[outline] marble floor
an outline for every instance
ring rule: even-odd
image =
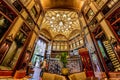
[[[34,69],[34,73],[32,78],[29,80],[40,80],[40,75],[41,69],[39,67],[35,67]]]

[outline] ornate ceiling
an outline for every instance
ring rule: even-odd
[[[62,37],[60,36],[62,36],[68,40],[72,37],[77,35],[80,34],[80,30],[81,30],[78,14],[81,9],[82,6],[84,2],[83,0],[39,0],[41,1],[41,5],[45,13],[44,16],[41,26],[41,30],[40,33],[46,37],[50,39],[54,39],[57,35],[57,38],[59,35],[61,39]]]
[[[55,9],[69,9],[76,10],[80,11],[81,9],[81,8],[86,0],[40,0],[42,7],[44,10]]]

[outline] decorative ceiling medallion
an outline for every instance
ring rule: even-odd
[[[78,14],[76,12],[72,11],[60,11],[62,10],[56,11],[54,11],[50,10],[52,11],[47,11],[44,18],[43,23],[47,24],[48,25],[50,30],[54,32],[61,33],[69,33],[77,26],[81,27],[79,25]]]

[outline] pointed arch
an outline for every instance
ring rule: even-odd
[[[70,34],[68,38],[71,39],[80,34],[80,30],[78,29],[74,29],[76,30],[73,30]]]
[[[52,39],[52,35],[51,34],[47,29],[44,28],[40,30],[40,35],[42,35],[49,39]]]
[[[68,40],[66,36],[62,34],[58,34],[52,39],[55,40],[60,40],[67,41]]]

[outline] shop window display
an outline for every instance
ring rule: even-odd
[[[2,13],[8,17],[11,21],[15,19],[16,17],[15,11],[14,13],[12,10],[7,6],[9,5],[5,5],[7,4],[1,0],[0,3],[0,13]]]
[[[0,16],[0,38],[2,38],[4,34],[8,29],[11,23],[9,20],[7,20],[4,16],[3,17],[1,13]]]
[[[108,13],[110,10],[119,0],[109,0],[109,1],[102,10],[102,12],[104,15]]]
[[[119,8],[115,10],[107,19],[108,24],[110,28],[119,42],[120,42],[120,8]]]
[[[22,9],[22,7],[18,0],[11,0],[8,2],[11,2],[16,9],[20,12]]]
[[[115,70],[118,70],[115,68],[115,65],[113,64],[112,57],[111,57],[111,54],[115,55],[115,53],[112,50],[111,44],[108,42],[109,40],[107,39],[107,37],[106,37],[105,33],[103,31],[100,24],[100,25],[93,31],[93,33],[95,37],[95,40],[96,40],[98,46],[97,47],[99,48],[100,51],[100,53],[98,54],[104,61],[105,63],[104,66],[108,67],[106,69],[107,71],[115,71]],[[99,55],[99,54],[101,54],[102,56]],[[110,53],[112,53],[110,54]],[[115,56],[115,57],[117,57]],[[117,59],[117,58],[116,59]]]
[[[17,16],[13,10],[2,0],[0,2],[0,40],[3,36],[4,38],[6,33],[7,34],[11,28],[11,24],[15,21],[15,19]]]
[[[7,50],[3,52],[7,52],[5,54],[5,56],[3,56],[2,62],[0,66],[0,69],[3,70],[13,70],[17,67],[15,66],[19,63],[17,63],[20,57],[20,55],[23,53],[21,53],[24,47],[24,45],[26,41],[26,39],[27,39],[30,32],[30,29],[28,28],[27,27],[25,24],[23,24],[20,29],[17,33],[14,40],[12,41],[11,42],[9,47],[8,45],[8,49],[5,49]]]
[[[8,51],[9,47],[10,49],[11,42],[10,42],[6,40],[7,41],[3,42],[0,48],[0,65],[3,60],[5,56]]]
[[[26,20],[31,27],[33,28],[34,26],[34,21],[28,16]]]
[[[37,11],[35,7],[35,5],[31,10],[32,15],[35,17],[37,16]]]
[[[92,9],[89,9],[89,10],[86,15],[87,20],[88,19],[91,19],[94,15],[94,13]]]

